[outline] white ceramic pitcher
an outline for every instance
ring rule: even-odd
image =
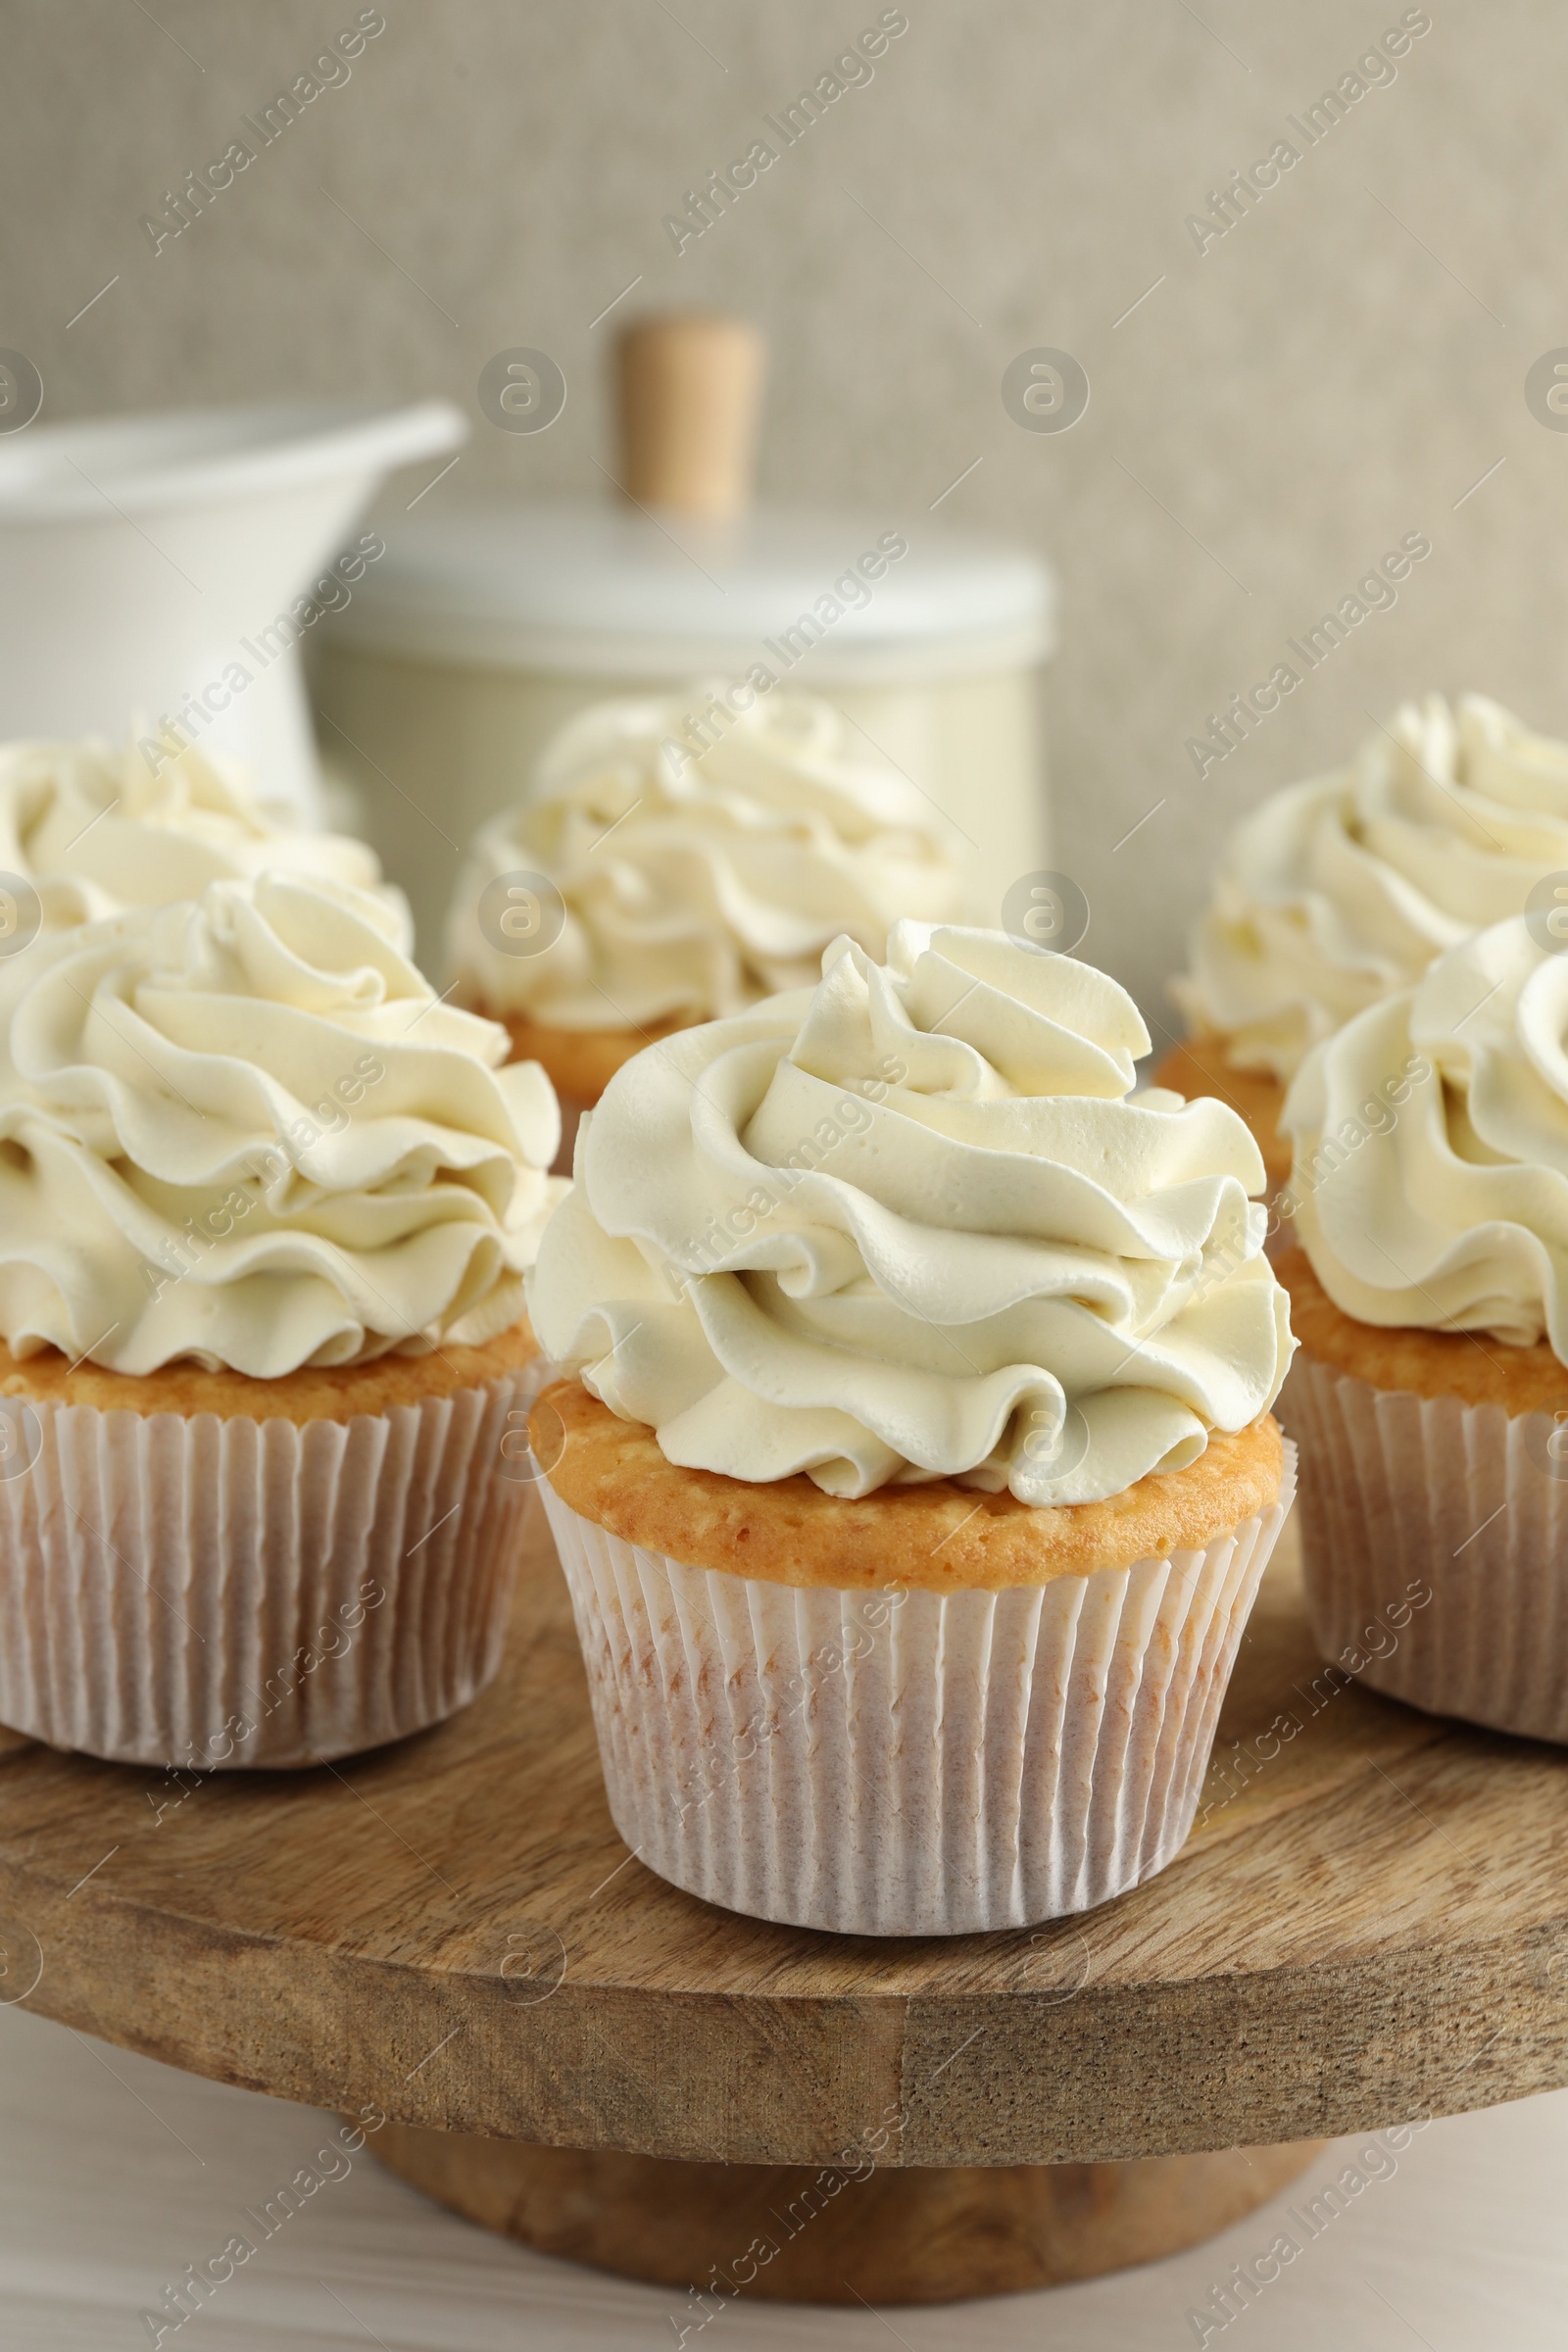
[[[187,736],[249,761],[258,794],[313,823],[320,820],[320,788],[299,656],[322,606],[311,594],[389,470],[454,450],[467,433],[461,411],[438,399],[410,406],[298,404],[169,414],[36,426],[0,439],[0,736],[125,736],[134,716],[153,722],[185,709]],[[329,601],[352,599],[356,583],[339,571]]]

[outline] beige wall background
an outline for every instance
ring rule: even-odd
[[[1063,625],[1049,695],[1057,857],[1093,905],[1089,954],[1166,1018],[1161,992],[1228,824],[1273,786],[1336,761],[1403,695],[1477,686],[1567,734],[1568,434],[1545,429],[1525,404],[1530,366],[1568,339],[1568,11],[1549,0],[1431,0],[1429,32],[1231,231],[1200,253],[1185,220],[1405,16],[1396,1],[905,0],[909,30],[713,230],[675,255],[661,219],[880,14],[879,1],[379,0],[387,28],[187,232],[154,254],[138,221],[358,16],[357,0],[4,0],[0,103],[0,341],[33,358],[52,417],[203,400],[445,392],[466,405],[475,436],[452,482],[588,491],[609,443],[597,313],[640,273],[620,312],[685,299],[739,307],[770,330],[774,354],[762,481],[766,496],[868,507],[912,529],[947,483],[979,459],[940,519],[1027,538],[1057,567]],[[1200,780],[1183,745],[1409,531],[1429,536],[1433,553],[1237,752]],[[560,423],[535,437],[489,427],[474,398],[483,362],[516,343],[548,349],[571,385]],[[1045,344],[1075,354],[1092,381],[1090,409],[1069,433],[1026,433],[1003,410],[1000,377],[1017,352]]]

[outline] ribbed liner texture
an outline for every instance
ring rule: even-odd
[[[509,1474],[522,1441],[520,1416],[538,1382],[534,1363],[484,1386],[342,1423],[128,1413],[39,1401],[28,1406],[37,1458],[0,1483],[0,1722],[44,1741],[118,1761],[208,1768],[298,1766],[369,1748],[440,1721],[473,1698],[499,1667],[512,1581],[533,1487]]]
[[[876,1592],[791,1587],[685,1566],[620,1540],[541,1490],[574,1602],[612,1812],[620,1835],[654,1871],[693,1893],[751,1916],[844,1933],[881,1936],[960,1934],[1028,1925],[1092,1907],[1165,1867],[1188,1838],[1237,1645],[1294,1489],[1293,1450],[1278,1504],[1199,1550],[1007,1591]]]
[[[1387,1655],[1369,1655],[1359,1674],[1368,1685],[1425,1710],[1526,1736],[1568,1743],[1568,1458],[1553,1475],[1553,1418],[1545,1413],[1509,1416],[1501,1406],[1383,1391],[1302,1354],[1294,1362],[1280,1409],[1300,1446],[1303,1479],[1302,1553],[1312,1632],[1326,1657],[1392,1642]],[[1402,1626],[1389,1621],[1421,1586],[1431,1591]]]

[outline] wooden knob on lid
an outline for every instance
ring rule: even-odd
[[[686,314],[650,318],[625,329],[618,346],[621,486],[635,503],[720,521],[741,514],[751,504],[765,350],[760,332],[743,320],[718,315]]]

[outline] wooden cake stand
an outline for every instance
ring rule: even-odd
[[[0,1996],[178,2066],[234,2083],[365,2116],[383,2161],[464,2214],[554,2253],[707,2293],[894,2303],[1013,2290],[1095,2274],[1192,2244],[1262,2203],[1306,2167],[1324,2137],[1492,2104],[1568,2082],[1568,1752],[1468,1732],[1325,1679],[1306,1631],[1293,1555],[1286,1545],[1267,1578],[1227,1703],[1200,1826],[1170,1870],[1100,1911],[1034,1932],[913,1943],[845,1938],[748,1922],[667,1887],[620,1845],[606,1808],[570,1614],[553,1556],[529,1556],[502,1680],[456,1722],[396,1748],[311,1774],[183,1776],[104,1766],[0,1733]]]

